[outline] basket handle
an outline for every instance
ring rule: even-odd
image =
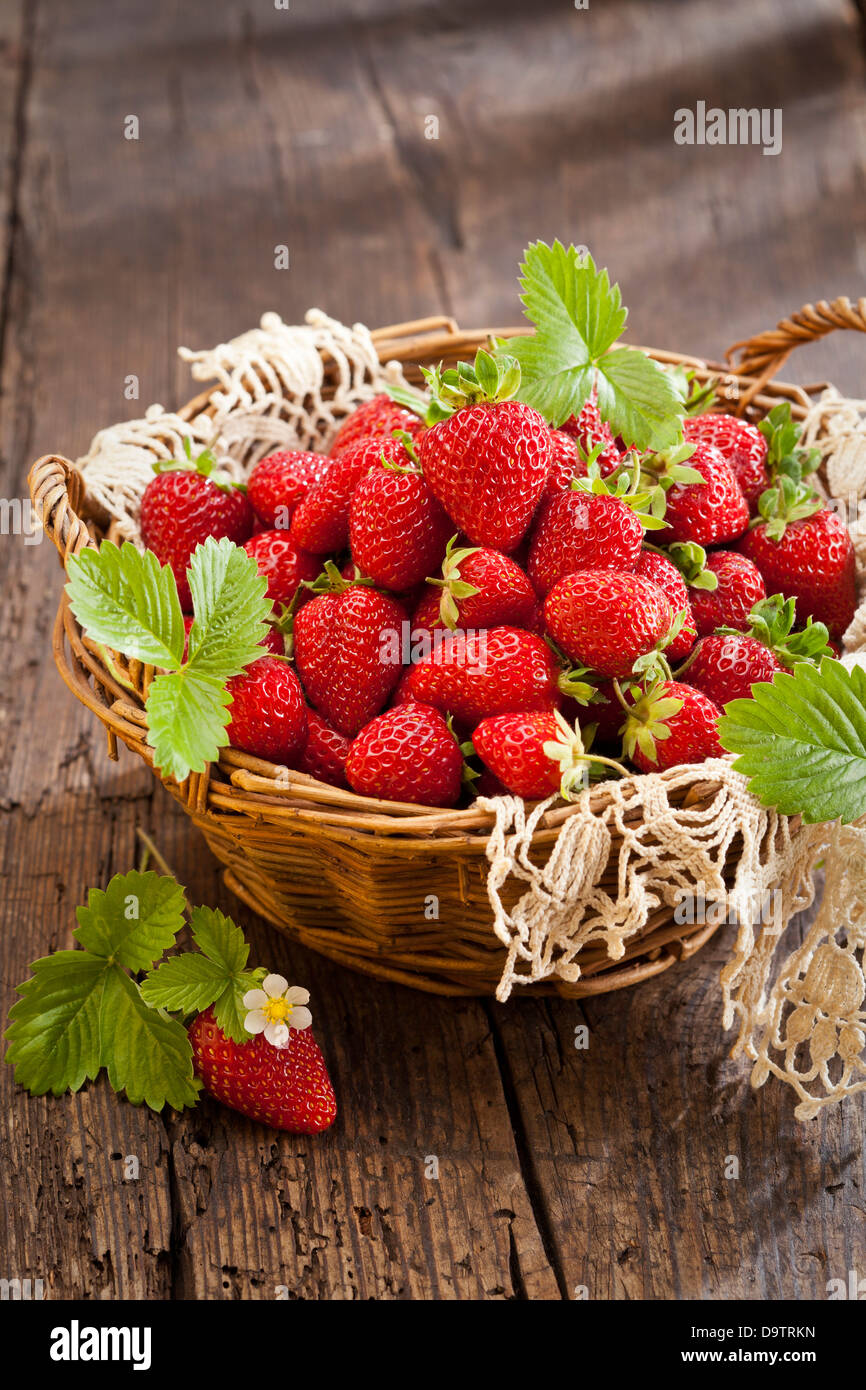
[[[803,344],[817,340],[838,329],[866,332],[866,297],[860,297],[854,305],[845,295],[829,301],[821,300],[815,305],[808,303],[788,318],[781,320],[776,327],[735,343],[726,351],[726,360],[736,375],[755,379],[741,398],[741,406],[745,406],[781,369],[794,349]]]
[[[68,557],[96,544],[80,514],[85,496],[85,486],[81,476],[68,459],[58,455],[45,455],[32,465],[28,479],[31,500],[46,534],[54,543],[64,564]]]

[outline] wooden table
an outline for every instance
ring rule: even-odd
[[[43,451],[82,452],[96,427],[193,394],[175,346],[207,347],[253,325],[267,308],[296,321],[310,304],[374,325],[447,310],[467,325],[515,320],[515,269],[524,243],[538,235],[586,242],[622,283],[633,340],[710,355],[815,297],[862,292],[865,267],[863,36],[853,6],[838,0],[731,0],[725,4],[596,0],[583,12],[560,0],[292,0],[287,11],[266,0],[150,0],[145,4],[0,0],[2,468],[4,497],[23,497],[27,465]],[[240,913],[257,955],[309,987],[342,1111],[334,1131],[316,1140],[277,1136],[207,1101],[184,1117],[131,1108],[100,1082],[64,1100],[30,1100],[2,1068],[3,1277],[43,1278],[47,1298],[574,1298],[582,1286],[592,1299],[825,1298],[828,1279],[866,1270],[864,1099],[802,1126],[783,1087],[750,1091],[746,1066],[727,1061],[716,978],[730,938],[721,933],[696,960],[640,988],[586,1003],[442,1001],[356,976],[295,947],[249,916],[222,888],[214,862],[167,795],[131,755],[109,763],[101,730],[62,688],[48,651],[61,578],[53,549],[2,537],[2,977],[4,1015],[32,958],[69,943],[75,904],[136,858],[135,826],[145,827],[197,899]],[[753,148],[676,147],[672,111],[697,102],[782,108],[785,146],[777,158]],[[800,381],[828,376],[855,393],[861,384],[866,345],[837,335],[790,368]],[[574,1028],[589,1024],[589,1050],[575,1050]],[[290,270],[275,269],[276,246],[289,247]],[[725,1179],[727,1155],[739,1157],[740,1179]],[[127,1155],[139,1159],[139,1179],[125,1181]],[[138,379],[140,399],[125,398],[128,377]]]

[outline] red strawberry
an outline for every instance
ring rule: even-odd
[[[766,439],[757,427],[742,419],[726,414],[707,414],[683,419],[683,436],[686,442],[712,445],[717,449],[731,469],[750,507],[755,507],[760,494],[770,484],[766,463],[768,450]]]
[[[750,614],[746,633],[722,632],[701,637],[686,668],[689,682],[701,690],[721,706],[734,699],[752,697],[752,683],[770,681],[776,671],[793,667],[799,660],[815,661],[832,653],[827,641],[827,628],[821,623],[813,624],[810,618],[802,631],[793,631],[795,616],[795,600],[777,594],[756,604]]]
[[[796,598],[798,619],[802,622],[809,617],[826,624],[832,637],[840,640],[853,618],[856,606],[856,568],[853,544],[844,523],[813,494],[805,484],[796,485],[789,477],[781,477],[778,486],[764,492],[759,504],[760,517],[740,543],[739,550],[756,564],[770,593],[780,592]]]
[[[456,740],[439,711],[428,705],[410,701],[379,715],[363,728],[353,741],[346,763],[346,776],[351,786],[357,793],[382,799],[445,807],[453,806],[459,798],[462,778],[463,757]]]
[[[402,638],[406,612],[397,601],[360,584],[347,584],[333,571],[334,592],[321,594],[300,608],[294,620],[294,648],[296,665],[309,699],[339,733],[352,737],[382,709],[398,681],[402,670]]]
[[[654,685],[635,701],[627,697],[630,708],[627,718],[624,745],[627,754],[643,772],[657,771],[679,765],[701,762],[708,758],[724,756],[724,750],[719,740],[717,722],[721,711],[709,697],[689,684],[677,681],[663,681]]]
[[[497,777],[507,791],[527,799],[538,800],[560,791],[561,767],[544,752],[544,743],[553,741],[557,735],[557,724],[552,710],[503,713],[486,719],[475,728],[472,740],[475,750],[489,771]]]
[[[548,632],[571,659],[610,677],[624,677],[631,674],[635,661],[653,651],[669,631],[674,615],[668,598],[656,584],[640,576],[609,570],[587,569],[564,577],[553,587],[545,602],[545,618]]]
[[[453,542],[449,542],[442,568],[442,580],[432,580],[414,612],[413,626],[418,629],[432,630],[443,627],[459,627],[465,632],[506,625],[530,627],[536,611],[537,598],[531,583],[522,569],[513,559],[489,548],[454,548]]]
[[[352,557],[366,575],[383,587],[398,591],[412,588],[440,565],[453,525],[418,471],[386,466],[371,470],[357,485],[351,499],[349,532]]]
[[[424,427],[423,422],[414,412],[401,406],[387,395],[380,394],[359,406],[344,420],[333,439],[329,452],[331,458],[336,458],[357,442],[373,438],[379,441],[392,438],[395,430],[408,433],[414,437],[420,434]]]
[[[645,470],[659,477],[666,492],[665,531],[659,533],[659,539],[694,542],[704,547],[733,539],[743,534],[749,522],[749,508],[734,474],[717,449],[707,444],[682,446],[644,461]]]
[[[227,690],[232,697],[231,722],[228,728],[228,738],[232,746],[267,760],[286,765],[291,764],[303,748],[307,737],[306,707],[298,678],[285,661],[271,656],[263,656],[252,663],[242,672],[228,681]]]
[[[431,490],[473,544],[514,551],[526,531],[546,484],[551,458],[550,431],[541,416],[529,406],[508,398],[519,385],[519,369],[514,359],[495,360],[481,350],[477,356],[475,370],[466,366],[428,374],[438,397],[457,407],[455,413],[425,431],[417,445],[423,471]]]
[[[694,657],[687,667],[688,681],[707,695],[721,708],[731,700],[739,698],[751,698],[752,683],[771,681],[774,673],[785,668],[772,651],[755,639],[744,634],[728,634],[720,633],[703,636],[696,645]]]
[[[315,1134],[327,1129],[335,1121],[337,1110],[333,1087],[320,1050],[309,1027],[299,1030],[291,1027],[289,1041],[284,1047],[275,1047],[261,1034],[240,1045],[229,1039],[216,1024],[212,1008],[196,1016],[188,1030],[195,1072],[208,1092],[222,1103],[254,1120],[292,1133]]]
[[[260,460],[251,471],[248,478],[247,495],[259,520],[266,529],[286,530],[294,512],[313,484],[321,479],[329,463],[326,457],[311,452],[297,451],[278,451]]]
[[[384,460],[410,467],[413,462],[402,443],[385,437],[371,437],[350,445],[331,463],[320,481],[312,486],[292,517],[291,532],[293,538],[300,547],[316,554],[323,554],[344,549],[348,543],[350,503],[355,488],[371,469],[380,467]]]
[[[251,535],[254,521],[253,511],[244,493],[238,489],[229,476],[217,468],[213,452],[206,450],[193,460],[187,438],[183,443],[187,454],[186,461],[164,461],[154,467],[159,470],[143,492],[140,511],[140,528],[144,545],[156,554],[161,563],[170,565],[175,578],[182,610],[192,611],[192,600],[186,573],[192,552],[209,537],[228,538],[240,545]]]
[[[595,456],[602,476],[608,476],[622,461],[622,454],[616,443],[609,425],[602,419],[593,395],[586,402],[577,416],[571,415],[561,427],[563,431],[573,436],[577,441],[584,458],[589,457],[600,444],[601,448]]]
[[[466,637],[462,632],[443,634],[441,644],[412,667],[406,682],[406,690],[411,698],[453,715],[472,728],[483,718],[503,712],[549,709],[559,703],[558,665],[548,645],[536,635],[504,625]]]
[[[531,541],[528,563],[529,576],[538,595],[544,598],[560,578],[582,569],[633,570],[640,554],[644,531],[637,515],[623,498],[571,489],[551,499],[540,515]]]
[[[713,574],[717,580],[716,588],[690,587],[691,605],[699,635],[707,635],[718,627],[725,626],[742,629],[747,626],[750,613],[755,604],[766,597],[766,589],[760,572],[755,564],[744,555],[737,552],[721,550],[710,554],[706,560],[706,572]]]
[[[332,728],[314,708],[307,708],[308,736],[304,749],[297,761],[297,769],[319,780],[335,787],[349,789],[345,774],[345,764],[351,744],[351,740]]]
[[[550,433],[551,443],[551,467],[542,501],[570,490],[572,478],[587,476],[588,466],[578,447],[575,437],[563,429],[552,429]]]
[[[267,596],[276,604],[289,605],[302,582],[315,580],[321,569],[320,558],[300,549],[287,532],[279,530],[262,531],[252,537],[244,544],[244,549],[256,562],[259,572],[267,578]]]
[[[666,594],[674,614],[684,613],[684,620],[681,629],[666,649],[666,654],[671,661],[678,662],[688,655],[698,636],[688,589],[680,572],[668,557],[653,551],[644,550],[640,553],[634,572],[653,582]]]

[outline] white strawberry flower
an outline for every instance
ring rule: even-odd
[[[249,990],[243,995],[243,1004],[248,1011],[243,1022],[246,1031],[255,1035],[263,1033],[267,1042],[279,1049],[289,1044],[291,1028],[300,1031],[309,1027],[312,1021],[312,1014],[306,1006],[310,998],[309,991],[301,987],[289,987],[287,980],[279,974],[269,974],[263,979],[261,988]]]

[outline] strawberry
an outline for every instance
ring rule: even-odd
[[[761,493],[769,484],[767,465],[767,441],[757,427],[736,416],[713,413],[684,418],[682,435],[687,443],[709,444],[718,450],[733,473],[750,507],[754,508]]]
[[[669,632],[674,615],[667,595],[654,583],[638,575],[602,569],[586,569],[565,577],[556,584],[545,601],[545,620],[549,634],[571,659],[609,677],[624,677],[631,674],[635,662],[653,652]]]
[[[569,490],[573,478],[587,476],[588,467],[585,457],[581,454],[574,436],[563,429],[551,429],[551,467],[542,501],[542,506],[547,499]]]
[[[759,500],[759,515],[737,549],[757,565],[769,593],[780,592],[796,598],[798,619],[803,622],[808,616],[827,625],[832,637],[840,640],[853,618],[857,601],[855,556],[853,544],[844,523],[811,492],[807,484],[799,484],[782,475],[777,486],[766,491]]]
[[[528,572],[538,596],[545,597],[560,578],[582,569],[633,570],[640,554],[644,531],[637,512],[630,507],[628,498],[585,490],[578,481],[576,486],[551,499],[541,513],[532,536],[528,560]]]
[[[686,444],[642,460],[643,471],[658,480],[658,485],[665,493],[666,509],[664,513],[666,529],[659,539],[694,542],[704,547],[737,538],[744,532],[749,522],[748,504],[731,469],[717,449],[708,444]]]
[[[689,684],[678,681],[658,681],[635,699],[630,693],[626,698],[627,712],[624,743],[625,752],[642,772],[652,772],[683,764],[697,763],[709,758],[724,756],[724,750],[719,740],[717,722],[721,711],[709,697]]]
[[[290,765],[303,749],[307,736],[307,718],[303,692],[297,677],[285,661],[267,654],[253,662],[242,672],[228,681],[227,689],[232,698],[228,740],[231,746],[276,763]]]
[[[332,728],[314,708],[307,708],[308,736],[303,750],[296,763],[297,769],[321,781],[338,788],[349,789],[345,774],[345,764],[351,744],[351,740]]]
[[[387,465],[372,470],[356,485],[350,504],[349,536],[353,560],[380,586],[397,591],[409,589],[424,580],[427,574],[440,565],[453,527],[445,511],[433,495],[419,471]]]
[[[321,479],[328,465],[328,459],[312,452],[296,451],[278,451],[260,460],[253,468],[248,477],[247,494],[258,519],[265,529],[286,530],[294,512],[313,484]]]
[[[386,703],[400,677],[402,666],[402,632],[407,613],[397,601],[363,584],[343,581],[333,566],[327,567],[331,592],[321,593],[299,609],[294,621],[294,651],[296,665],[308,697],[329,722],[341,734],[352,737],[373,718]]]
[[[680,630],[668,646],[666,654],[671,661],[678,662],[688,655],[698,635],[687,586],[678,568],[668,557],[655,551],[642,550],[634,569],[635,573],[653,582],[666,594],[674,614],[682,613],[684,617]]]
[[[348,543],[350,505],[353,492],[360,481],[372,469],[380,467],[384,461],[410,466],[412,461],[404,446],[397,440],[375,436],[349,445],[329,466],[322,478],[311,487],[292,517],[291,534],[298,546],[316,554],[324,554],[344,549]]]
[[[254,515],[247,498],[228,475],[218,468],[214,454],[206,449],[193,460],[190,443],[187,437],[183,442],[187,459],[162,461],[154,465],[156,476],[147,485],[141,498],[140,527],[144,545],[155,554],[161,563],[170,565],[175,578],[182,610],[192,611],[192,599],[186,573],[192,552],[209,537],[227,537],[239,545],[248,539],[253,529]]]
[[[473,369],[467,363],[445,371],[424,372],[438,400],[455,412],[428,428],[420,438],[418,451],[425,479],[456,525],[473,544],[514,551],[526,531],[546,484],[551,458],[550,432],[539,412],[511,398],[519,386],[520,370],[515,358],[494,359],[480,349]]]
[[[460,796],[464,756],[440,711],[423,703],[408,701],[379,715],[366,725],[353,740],[346,763],[346,777],[353,790],[359,794],[383,799],[439,807],[452,807]]]
[[[707,555],[702,548],[691,544],[675,544],[671,549],[671,556],[686,580],[693,613],[699,636],[706,635],[723,626],[741,630],[748,626],[749,615],[755,604],[766,597],[766,590],[760,572],[753,562],[739,552],[720,550]]]
[[[431,579],[427,582],[433,587],[424,593],[414,612],[413,623],[415,628],[429,630],[460,627],[464,632],[506,625],[530,627],[536,613],[537,598],[532,585],[524,572],[513,559],[489,548],[454,548],[455,537],[447,544],[441,579]]]
[[[583,406],[577,416],[571,415],[561,427],[562,431],[572,436],[577,441],[582,459],[586,459],[594,453],[602,476],[607,476],[622,463],[622,454],[616,443],[609,424],[601,418],[593,393]]]
[[[356,408],[342,423],[332,441],[329,452],[332,459],[340,456],[351,446],[362,440],[376,439],[380,442],[392,439],[394,431],[405,432],[416,438],[424,428],[423,422],[416,413],[402,406],[385,394],[380,394]]]
[[[269,530],[258,533],[245,542],[244,549],[256,562],[259,572],[267,579],[267,596],[276,604],[290,604],[300,584],[314,580],[320,572],[321,564],[318,557],[300,549],[288,533],[280,530]]]
[[[500,714],[483,720],[474,731],[472,741],[475,750],[485,765],[499,780],[508,792],[532,800],[542,799],[560,790],[560,766],[544,753],[544,743],[556,739],[557,727],[552,709]]]
[[[289,1042],[281,1047],[273,1046],[261,1033],[249,1041],[239,1044],[228,1038],[215,1023],[213,1008],[195,1016],[188,1033],[193,1052],[194,1068],[206,1091],[222,1103],[254,1120],[292,1133],[315,1134],[328,1128],[336,1117],[336,1102],[332,1084],[320,1050],[309,1027],[303,1029],[289,1028]]]
[[[413,666],[406,680],[405,691],[410,698],[430,705],[472,727],[485,717],[504,712],[550,709],[559,703],[558,664],[548,645],[539,636],[508,626],[502,626],[468,636],[461,632],[444,634],[440,645]]]
[[[753,683],[770,681],[777,670],[792,669],[798,661],[815,661],[832,654],[827,642],[828,633],[825,625],[808,620],[802,631],[794,631],[795,600],[777,594],[756,604],[749,615],[747,630],[743,633],[726,630],[705,636],[699,640],[686,667],[689,682],[703,691],[720,707],[734,699],[751,697]]]

